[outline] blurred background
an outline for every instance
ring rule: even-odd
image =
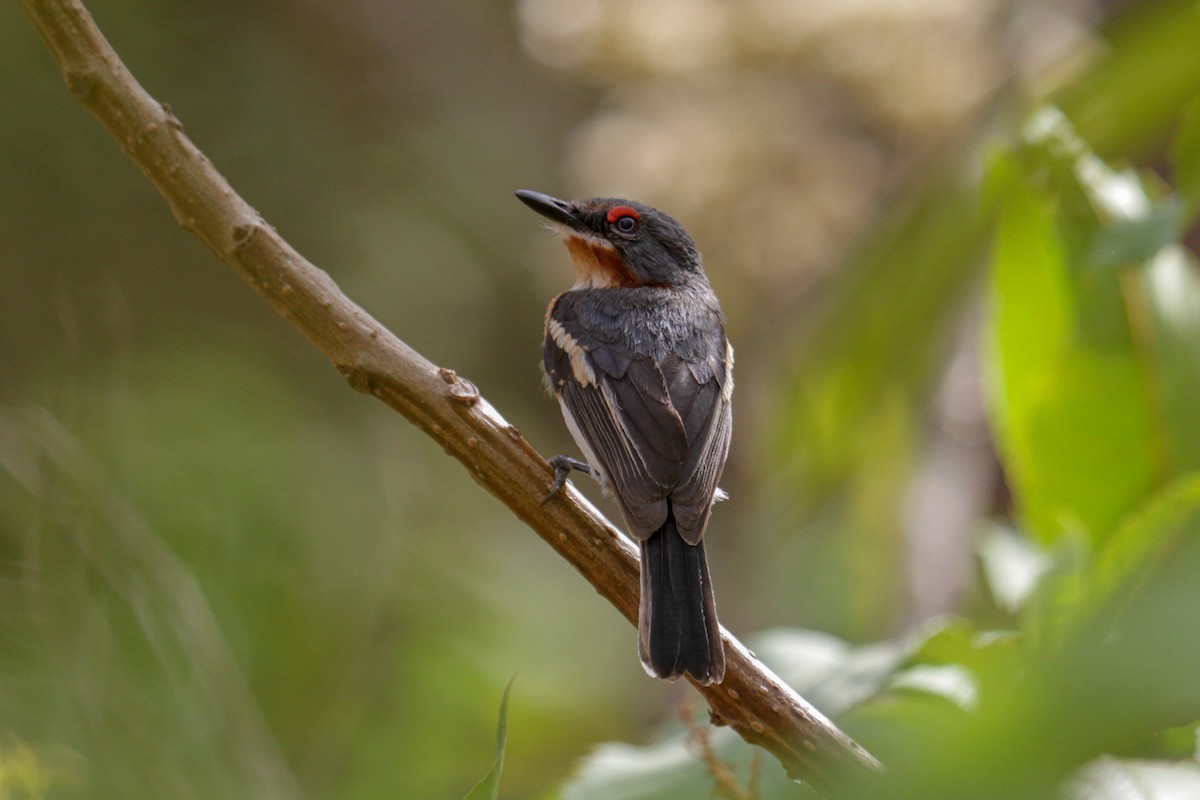
[[[425,356],[466,376],[545,454],[575,451],[538,374],[544,305],[573,281],[565,251],[510,193],[524,187],[567,196],[626,196],[668,210],[696,237],[737,349],[736,435],[709,549],[724,624],[739,635],[781,627],[817,630],[853,645],[908,634],[938,615],[979,605],[975,543],[980,531],[1010,519],[1011,493],[986,419],[981,359],[988,225],[978,200],[989,146],[1009,140],[1034,102],[1053,96],[1100,155],[1157,169],[1181,103],[1198,90],[1195,3],[1173,0],[891,0],[435,1],[95,1],[90,10],[130,68],[250,203],[360,304]],[[504,797],[550,797],[600,741],[646,742],[692,690],[648,680],[637,663],[634,630],[442,451],[387,408],[350,391],[328,363],[177,224],[150,185],[71,96],[17,3],[0,6],[0,677],[0,778],[13,796],[460,798],[489,767],[501,689],[513,675]]]

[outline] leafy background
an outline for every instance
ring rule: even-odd
[[[544,302],[571,282],[563,254],[509,192],[634,196],[678,215],[700,243],[738,350],[737,433],[710,547],[724,620],[782,675],[889,765],[888,797],[1195,797],[1200,549],[1200,303],[1194,225],[1200,193],[1200,8],[1184,0],[791,3],[780,0],[523,0],[519,3],[136,0],[92,8],[127,63],[249,200],[360,303],[427,356],[470,377],[544,453],[572,449],[535,367]],[[714,781],[678,715],[691,690],[644,679],[628,626],[431,443],[389,411],[350,392],[324,361],[179,228],[142,178],[71,98],[31,27],[13,3],[0,8],[0,366],[0,797],[463,797],[490,768],[500,698],[510,677],[502,797],[623,798],[707,797]],[[752,754],[727,731],[712,733],[712,751],[748,787]],[[759,797],[804,797],[768,757],[755,770]]]

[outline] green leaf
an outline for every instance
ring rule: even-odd
[[[888,678],[903,660],[907,645],[901,641],[885,641],[858,646],[854,646],[837,637],[814,631],[799,629],[775,629],[754,635],[752,642],[753,651],[783,680],[827,715],[836,716],[880,691]]]
[[[999,213],[990,289],[991,316],[989,401],[1002,455],[1026,526],[1044,542],[1053,542],[1076,528],[1098,542],[1107,536],[1122,514],[1132,508],[1164,474],[1162,431],[1156,428],[1143,354],[1136,348],[1121,272],[1097,267],[1143,256],[1162,240],[1165,222],[1144,222],[1152,207],[1134,174],[1114,172],[1094,156],[1060,113],[1050,108],[1034,115],[1025,132],[1026,149],[995,161],[989,182]]]
[[[1034,459],[1026,467],[1029,480],[1028,495],[1044,529],[1052,529],[1059,535],[1072,525],[1080,525],[1095,538],[1102,538],[1116,521],[1150,490],[1154,471],[1146,399],[1138,365],[1130,352],[1078,348],[1064,355],[1054,369],[1041,375],[1043,393],[1027,411],[1025,435]]]
[[[951,703],[964,711],[973,711],[978,707],[979,697],[979,688],[973,673],[964,666],[958,664],[936,665],[918,665],[895,675],[889,683],[889,689],[915,691],[939,697]]]
[[[1081,603],[1086,591],[1087,574],[1094,560],[1094,544],[1080,531],[1076,530],[1059,539],[1048,553],[1048,565],[1025,604],[1021,614],[1021,629],[1029,648],[1042,653],[1053,652],[1060,646],[1065,633],[1077,620]]]
[[[1088,593],[1092,607],[1106,604],[1128,610],[1126,604],[1136,595],[1152,589],[1148,582],[1153,574],[1164,569],[1163,558],[1176,559],[1188,552],[1184,540],[1192,538],[1200,539],[1200,476],[1192,474],[1167,487],[1126,520],[1098,555],[1088,575]],[[1200,602],[1200,580],[1186,594]],[[1199,606],[1188,606],[1188,612]]]
[[[503,693],[500,709],[496,741],[494,760],[488,773],[476,785],[464,800],[498,800],[503,770],[507,736],[507,704],[511,687],[515,676],[507,684]]]
[[[1098,555],[1085,580],[1073,622],[1063,639],[1061,650],[1043,667],[1041,680],[1045,696],[1067,708],[1077,709],[1075,738],[1095,741],[1097,749],[1110,748],[1200,718],[1200,676],[1194,666],[1200,662],[1200,637],[1195,636],[1195,611],[1200,605],[1200,475],[1191,475],[1168,486],[1136,513],[1128,517]]]
[[[1008,686],[1023,667],[1024,650],[1020,645],[1022,638],[1018,633],[1003,631],[979,631],[968,622],[955,618],[945,618],[926,625],[925,638],[916,644],[905,664],[906,669],[896,674],[888,686],[892,688],[916,689],[945,698],[965,711],[972,711],[985,703],[994,702],[999,688]]]

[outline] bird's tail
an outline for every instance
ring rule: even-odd
[[[678,532],[670,507],[664,525],[641,544],[641,592],[639,608],[639,652],[644,667],[652,676],[673,680],[686,672],[702,685],[722,682],[725,670],[725,660],[703,541],[695,545],[688,544]]]

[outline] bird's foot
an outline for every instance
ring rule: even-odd
[[[543,506],[556,496],[565,484],[571,471],[575,470],[590,475],[594,474],[592,468],[587,463],[566,455],[559,455],[549,459],[549,464],[555,469],[555,476],[549,492],[542,502]]]

